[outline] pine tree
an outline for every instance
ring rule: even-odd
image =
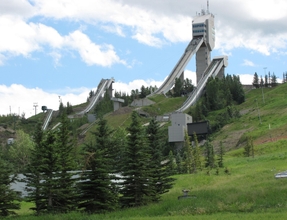
[[[124,153],[126,148],[127,142],[127,133],[125,129],[119,127],[119,128],[114,131],[112,135],[112,144],[111,142],[113,157],[112,162],[112,166],[115,173],[120,173],[123,165],[123,161]]]
[[[123,180],[121,191],[122,197],[120,198],[122,206],[126,207],[139,206],[147,204],[150,200],[151,190],[149,180],[151,174],[150,173],[148,167],[148,163],[150,163],[150,158],[147,152],[147,145],[144,131],[140,123],[138,113],[134,111],[131,116],[132,121],[128,129],[129,134],[128,139],[127,147],[123,158],[124,162],[123,170],[122,174],[124,181]]]
[[[224,167],[223,158],[225,152],[224,147],[222,141],[220,143],[218,155],[218,165],[221,169],[222,168]]]
[[[210,142],[208,140],[205,144],[205,167],[214,168],[215,164],[214,153],[214,149]]]
[[[11,184],[15,182],[16,180],[16,175],[13,175],[13,173],[12,169],[3,159],[1,153],[2,153],[0,150],[0,216],[7,216],[13,214],[17,214],[12,210],[16,210],[20,209],[20,203],[19,205],[20,197],[20,192],[15,191],[10,188]]]
[[[168,163],[172,163],[173,161],[164,162],[164,159],[162,155],[162,143],[161,145],[159,126],[158,122],[153,118],[150,122],[148,127],[147,128],[148,148],[149,146],[148,153],[150,154],[151,158],[150,162],[148,166],[150,170],[151,175],[150,176],[150,186],[153,190],[152,191],[151,199],[156,202],[160,200],[160,195],[169,191],[172,187],[174,179],[170,177],[169,170],[167,169],[168,165]]]
[[[264,78],[265,79],[264,82],[264,86],[267,87],[269,86],[268,80],[268,76],[266,74]]]
[[[174,154],[173,154],[172,150],[170,150],[168,156],[168,160],[169,162],[167,168],[169,172],[170,176],[171,175],[177,174],[176,173],[177,168],[178,170],[177,161],[175,162]]]
[[[184,162],[186,169],[187,173],[190,174],[191,174],[193,170],[192,165],[193,156],[192,153],[192,148],[191,143],[189,137],[187,133],[187,130],[185,130],[185,136],[184,149],[185,159],[184,157]]]
[[[180,97],[182,93],[183,89],[183,83],[180,78],[176,78],[175,81],[174,87],[173,89],[174,93],[173,96],[176,97]]]
[[[277,78],[275,74],[273,73],[271,77],[271,86],[274,87],[277,85]]]
[[[34,147],[31,151],[31,159],[29,164],[28,165],[24,180],[26,182],[26,186],[25,190],[27,191],[28,195],[26,199],[30,202],[34,203],[35,205],[36,206],[30,209],[34,210],[38,215],[46,206],[41,192],[42,188],[41,181],[43,178],[41,174],[42,170],[43,158],[43,137],[44,135],[42,129],[42,124],[38,123],[35,129],[33,137],[34,145]]]
[[[69,129],[70,122],[69,121],[66,114],[66,111],[64,111],[61,116],[61,123],[57,132],[56,141],[56,148],[58,156],[57,161],[59,167],[59,171],[57,173],[58,188],[57,203],[60,204],[57,208],[59,212],[67,212],[74,209],[75,205],[74,199],[75,193],[75,187],[74,189],[75,182],[75,178],[73,178],[74,172],[76,168],[73,156],[73,151],[74,149],[71,137],[71,133]]]
[[[44,201],[45,201],[43,205],[43,211],[50,212],[56,212],[59,210],[57,209],[60,205],[62,205],[57,202],[58,198],[57,196],[59,191],[58,185],[57,174],[59,172],[58,155],[59,151],[58,153],[56,138],[56,134],[54,130],[49,130],[45,136],[45,137],[42,144],[43,144],[42,159],[41,172],[42,176],[41,193],[43,196]]]
[[[197,170],[202,169],[201,162],[200,150],[196,134],[194,133],[193,137],[194,139],[193,155],[193,164],[192,162],[193,168],[193,172],[197,172]]]
[[[112,101],[110,96],[109,93],[108,89],[107,89],[102,100],[97,104],[94,110],[94,114],[95,113],[97,118],[99,118],[103,117],[106,113],[114,111],[113,110],[113,101]]]
[[[259,88],[259,81],[258,74],[255,72],[253,79],[253,82],[252,83],[255,88]]]
[[[253,141],[252,137],[248,136],[247,139],[247,143],[244,148],[244,153],[243,151],[244,156],[248,157],[252,156],[254,159],[254,148]]]
[[[108,211],[113,210],[117,207],[118,199],[117,191],[115,185],[111,180],[114,179],[112,162],[111,141],[110,137],[111,135],[111,130],[108,128],[106,120],[101,118],[98,124],[97,131],[93,133],[96,140],[94,144],[92,142],[84,147],[85,161],[85,165],[84,170],[81,174],[80,182],[78,184],[79,197],[78,201],[80,209],[83,209],[87,212],[92,213],[96,213]]]

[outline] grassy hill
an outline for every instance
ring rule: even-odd
[[[217,174],[216,169],[208,170],[204,168],[196,174],[175,175],[176,180],[174,186],[168,193],[164,194],[160,203],[138,208],[120,210],[115,212],[98,215],[87,215],[79,213],[72,213],[64,215],[50,215],[43,217],[34,217],[26,215],[29,205],[25,203],[25,207],[19,211],[22,215],[14,219],[131,219],[135,220],[160,219],[283,219],[287,217],[287,179],[275,179],[274,174],[287,170],[287,83],[274,88],[264,88],[264,102],[261,89],[252,90],[246,94],[246,101],[237,107],[242,117],[225,126],[218,132],[211,135],[212,143],[216,148],[221,141],[227,151],[224,157],[224,168],[219,169]],[[169,99],[162,96],[152,98],[157,104],[142,109],[151,114],[164,114],[176,109],[185,98]],[[129,125],[131,108],[127,108],[120,113],[113,113],[106,116],[110,125],[115,128]],[[254,145],[254,157],[243,157],[243,148],[246,144],[247,137],[252,138]],[[182,195],[182,189],[188,189],[193,197],[185,199],[178,200],[178,196]],[[218,113],[212,112],[210,118]],[[148,119],[143,119],[143,124]]]

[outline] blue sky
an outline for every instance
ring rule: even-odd
[[[114,77],[115,81],[113,88],[118,91],[129,92],[133,89],[138,89],[143,85],[147,86],[154,85],[160,86],[178,61],[192,37],[192,31],[191,22],[196,13],[206,8],[206,0],[124,0],[118,1],[112,0],[0,0],[0,25],[1,29],[0,40],[0,114],[16,113],[21,115],[24,111],[26,118],[34,114],[33,103],[38,103],[38,113],[42,105],[57,110],[59,103],[59,95],[64,103],[68,101],[74,105],[85,102],[90,90],[95,90],[101,79]],[[282,78],[283,72],[287,72],[287,21],[287,0],[252,0],[248,1],[236,0],[209,0],[210,10],[215,16],[216,36],[216,45],[211,56],[229,55],[229,64],[225,73],[239,75],[243,84],[251,84],[254,72],[263,76],[266,67],[266,73],[270,72],[278,77],[279,82]],[[186,68],[185,76],[195,81],[195,56]]]

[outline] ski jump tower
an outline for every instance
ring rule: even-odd
[[[164,94],[168,92],[173,86],[176,78],[184,79],[184,70],[193,55],[196,55],[196,65],[197,87],[197,95],[199,95],[203,90],[208,78],[212,76],[218,76],[220,77],[224,75],[224,69],[228,64],[228,60],[227,56],[222,56],[214,58],[211,62],[211,52],[215,45],[215,34],[214,15],[209,12],[209,1],[207,1],[207,10],[202,10],[201,13],[197,14],[193,20],[192,25],[193,31],[192,38],[181,57],[171,72],[160,87],[151,95],[158,94]],[[185,105],[184,108],[179,109],[179,111],[183,111],[195,102],[196,98],[195,99],[191,97]]]
[[[202,10],[200,14],[199,14],[194,18],[192,26],[193,30],[193,39],[203,39],[203,42],[200,47],[196,53],[196,67],[197,83],[198,83],[200,79],[201,79],[205,69],[210,65],[211,61],[211,52],[213,49],[215,45],[215,36],[214,15],[210,13],[209,12],[208,8],[207,11]]]

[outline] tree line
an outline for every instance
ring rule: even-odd
[[[33,209],[36,214],[49,213],[65,213],[76,210],[92,213],[99,213],[114,210],[118,208],[139,206],[160,201],[161,195],[171,189],[174,179],[170,177],[172,173],[168,168],[170,163],[163,155],[163,145],[161,139],[158,122],[152,119],[147,127],[142,127],[137,111],[131,114],[132,121],[127,130],[122,129],[112,130],[105,119],[101,118],[98,123],[96,131],[93,132],[94,140],[86,144],[80,150],[75,145],[69,129],[70,122],[65,112],[61,116],[61,125],[56,129],[42,132],[40,122],[32,136],[33,145],[29,152],[29,162],[26,166],[23,180],[26,184],[27,200],[34,203]],[[7,216],[15,209],[19,208],[19,193],[9,189],[10,183],[16,180],[12,169],[7,169],[10,161],[6,161],[2,150],[0,162],[1,190],[0,194],[4,192],[10,195],[5,197],[0,195],[0,215]]]
[[[131,90],[131,92],[129,93],[124,92],[120,91],[115,91],[114,96],[116,98],[120,98],[124,100],[124,102],[122,105],[123,107],[126,106],[130,105],[135,99],[145,98],[146,97],[158,89],[157,88],[156,86],[149,86],[145,87],[143,84],[140,89]],[[91,90],[87,99],[87,101],[93,96],[95,95],[95,91]],[[106,96],[106,92],[104,96]]]
[[[265,74],[264,78],[263,79],[261,75],[259,79],[259,77],[257,73],[255,71],[252,84],[255,88],[270,87],[274,87],[278,84],[276,74],[275,76],[274,71],[272,75],[271,75],[269,70],[268,74]],[[287,76],[284,72],[283,75],[283,82],[287,81],[286,80],[286,76]]]
[[[232,76],[228,74],[221,79],[210,77],[207,82],[203,96],[199,99],[194,107],[190,109],[188,113],[193,116],[193,121],[197,122],[198,121],[206,120],[208,114],[212,111],[221,111],[217,115],[214,121],[213,120],[210,124],[212,132],[216,131],[232,120],[239,117],[239,113],[235,106],[235,105],[243,103],[245,100],[245,95],[239,76],[234,75]]]
[[[184,144],[182,148],[177,150],[175,156],[173,151],[170,151],[169,156],[169,160],[174,162],[170,164],[170,170],[175,174],[193,174],[203,170],[207,168],[208,175],[210,170],[216,169],[216,174],[219,175],[219,169],[224,167],[224,163],[223,158],[225,153],[225,149],[222,142],[221,142],[217,152],[214,150],[214,146],[211,143],[209,139],[201,146],[199,146],[198,139],[197,135],[194,132],[193,136],[189,137],[186,130],[185,133],[185,139]]]

